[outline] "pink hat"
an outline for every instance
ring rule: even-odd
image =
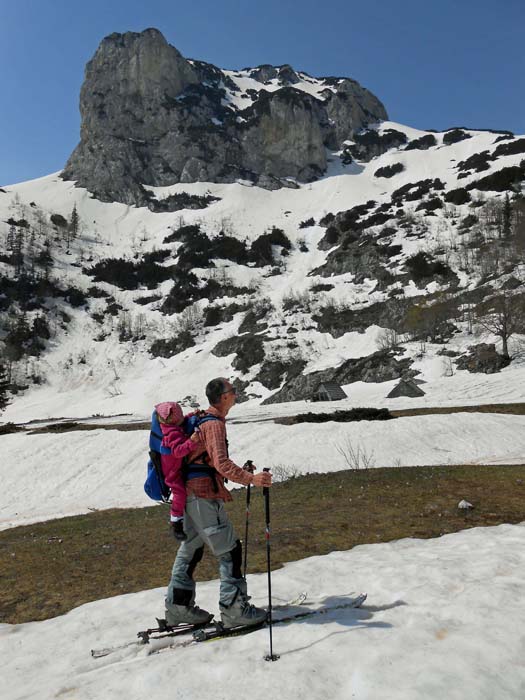
[[[155,409],[160,418],[167,420],[171,415],[175,423],[180,423],[183,419],[183,413],[181,408],[179,404],[175,402],[163,402],[156,405]]]

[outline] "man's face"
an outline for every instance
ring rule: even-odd
[[[224,411],[228,411],[236,402],[236,391],[230,382],[226,382],[225,388],[221,396],[221,405]]]

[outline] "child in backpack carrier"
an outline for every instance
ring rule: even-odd
[[[188,438],[183,429],[184,416],[180,405],[175,402],[164,402],[155,406],[163,437],[162,446],[170,449],[172,454],[161,454],[161,464],[166,483],[170,487],[172,494],[172,500],[170,512],[171,528],[176,539],[181,541],[187,539],[183,526],[183,519],[186,500],[186,490],[183,475],[183,458],[191,453],[205,450],[197,430]]]

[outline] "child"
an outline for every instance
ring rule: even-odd
[[[171,449],[171,454],[161,455],[161,464],[166,483],[170,487],[172,494],[172,500],[170,512],[170,521],[175,538],[182,541],[187,539],[183,526],[183,518],[186,499],[186,491],[183,478],[182,467],[183,458],[193,452],[203,451],[204,447],[196,430],[189,439],[182,428],[184,417],[180,405],[175,402],[164,402],[155,406],[163,437],[162,446]]]

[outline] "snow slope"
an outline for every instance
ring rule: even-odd
[[[268,652],[268,631],[263,629],[246,636],[176,649],[157,642],[145,647],[134,646],[100,659],[91,658],[89,650],[133,641],[138,630],[150,626],[163,609],[163,588],[115,597],[82,606],[59,618],[20,625],[0,625],[0,650],[3,697],[9,700],[96,699],[163,697],[192,700],[214,697],[218,700],[249,696],[252,700],[265,700],[269,697],[349,700],[521,700],[525,695],[525,607],[520,604],[525,592],[525,525],[473,529],[431,540],[404,539],[390,543],[359,546],[348,552],[337,552],[292,563],[273,573],[273,603],[283,602],[303,590],[308,590],[307,608],[339,604],[354,592],[368,591],[368,599],[362,610],[344,610],[273,628],[273,646],[280,659],[272,664],[263,658]],[[218,581],[198,585],[198,604],[216,613]],[[249,588],[256,605],[267,601],[265,574],[249,576]]]
[[[525,464],[525,416],[466,413],[409,417],[388,421],[364,421],[353,423],[330,422],[318,424],[279,425],[272,422],[233,423],[229,428],[231,457],[240,464],[250,457],[259,468],[272,467],[279,474],[283,468],[289,473],[328,472],[351,468],[349,445],[371,459],[370,467],[384,467],[465,464]],[[3,488],[0,492],[0,529],[48,519],[114,507],[140,507],[153,504],[143,493],[148,434],[144,431],[95,430],[52,434],[27,435],[15,434],[3,436],[0,442],[0,457],[3,465],[9,465],[2,477]]]
[[[379,204],[390,201],[392,192],[404,184],[439,176],[446,188],[463,187],[475,179],[521,162],[523,154],[501,156],[485,171],[458,180],[457,163],[475,153],[495,149],[496,133],[469,130],[470,138],[445,147],[442,134],[435,134],[438,144],[426,151],[393,149],[367,163],[342,164],[338,154],[332,154],[327,174],[319,180],[295,189],[266,190],[241,184],[193,183],[153,189],[159,200],[172,193],[209,194],[221,198],[205,209],[159,213],[118,203],[108,204],[92,199],[90,193],[60,179],[57,174],[4,188],[0,195],[0,239],[8,234],[8,217],[27,217],[31,225],[38,206],[48,216],[53,213],[69,217],[75,204],[84,228],[81,237],[72,243],[70,253],[57,246],[52,247],[56,274],[65,282],[85,291],[94,281],[82,272],[82,267],[110,257],[128,258],[166,246],[162,240],[180,225],[197,223],[212,236],[223,230],[233,236],[251,241],[273,226],[281,228],[295,245],[278,275],[268,275],[268,270],[219,261],[218,265],[236,285],[252,285],[257,298],[268,298],[277,306],[268,343],[269,352],[284,349],[289,325],[298,326],[298,352],[310,360],[306,372],[377,350],[378,327],[370,328],[365,335],[350,332],[337,340],[312,328],[311,318],[282,312],[281,305],[286,295],[308,292],[314,284],[328,280],[310,273],[324,262],[329,252],[318,250],[317,244],[326,230],[319,226],[300,228],[300,224],[311,217],[317,222],[328,212],[336,213],[372,199]],[[209,353],[218,342],[235,334],[243,317],[239,314],[230,322],[198,332],[195,348],[167,360],[153,359],[148,351],[153,339],[171,337],[175,318],[161,314],[155,302],[142,307],[134,300],[157,292],[165,297],[173,283],[163,282],[157,290],[121,290],[107,283],[98,283],[135,319],[143,313],[146,324],[146,341],[118,342],[117,319],[106,318],[103,328],[108,334],[103,342],[94,340],[102,329],[91,316],[104,310],[104,300],[91,299],[89,313],[67,307],[71,320],[66,329],[61,329],[59,309],[52,305],[48,316],[57,333],[40,359],[31,361],[32,372],[45,378],[46,386],[33,386],[23,395],[18,395],[2,417],[6,420],[27,420],[52,416],[93,413],[110,414],[128,410],[146,413],[161,387],[169,387],[176,397],[200,393],[208,378],[214,374],[234,375],[230,358],[216,358]],[[377,290],[375,279],[356,284],[349,273],[329,278],[335,289],[316,296],[316,303],[343,302],[357,307],[386,299],[386,293]],[[439,211],[437,216],[424,217],[429,232],[425,241],[413,240],[400,233],[394,242],[403,246],[403,255],[436,248],[454,234],[452,222]],[[377,168],[402,161],[405,171],[390,179],[373,177]],[[377,130],[397,129],[412,139],[427,133],[392,122],[383,122]],[[272,393],[256,383],[251,386],[255,405]],[[462,273],[464,289],[476,282]],[[201,280],[216,273],[212,270],[199,270]],[[417,293],[416,287],[406,286],[405,297]],[[308,251],[302,253],[298,245],[304,238]],[[467,205],[457,208],[461,215],[469,213]],[[406,210],[415,209],[417,202],[406,203]],[[464,336],[464,346],[477,340]],[[201,310],[209,303],[205,299],[199,303]],[[246,377],[248,381],[255,375],[256,367]],[[179,244],[171,244],[174,257]],[[481,339],[494,342],[495,337],[486,336]],[[9,268],[0,261],[0,272]]]

